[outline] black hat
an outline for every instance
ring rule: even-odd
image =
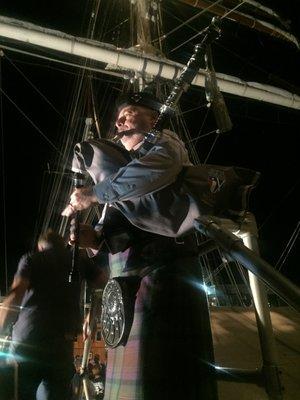
[[[125,107],[133,105],[138,106],[146,107],[155,111],[159,112],[160,108],[161,108],[162,104],[156,97],[151,94],[147,92],[136,92],[120,96],[116,104],[117,111],[120,112],[121,109]]]

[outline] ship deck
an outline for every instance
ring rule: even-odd
[[[231,368],[253,369],[261,367],[262,363],[261,359],[260,346],[254,312],[253,309],[248,309],[237,307],[211,307],[211,316],[216,365]],[[283,397],[284,400],[293,400],[300,399],[300,314],[287,307],[277,307],[270,310],[277,350],[282,384],[284,388]],[[255,384],[245,383],[218,381],[219,400],[263,400],[268,398],[264,388],[260,387]]]

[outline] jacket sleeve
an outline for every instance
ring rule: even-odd
[[[186,149],[177,141],[173,143],[167,141],[165,142],[156,144],[146,155],[138,159],[134,159],[125,166],[121,168],[114,174],[94,186],[94,191],[100,203],[111,203],[119,201],[123,201],[132,199],[155,192],[174,182],[177,176],[181,170],[185,159]]]

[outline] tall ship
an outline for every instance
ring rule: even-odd
[[[73,189],[71,164],[75,144],[93,138],[114,138],[112,122],[115,101],[121,93],[151,90],[161,102],[172,108],[171,128],[184,142],[194,165],[239,167],[257,172],[249,181],[249,189],[245,194],[245,214],[214,220],[212,227],[203,219],[195,228],[199,233],[199,255],[205,274],[205,285],[210,311],[219,399],[295,400],[300,397],[300,356],[299,275],[297,271],[299,255],[299,174],[298,137],[300,119],[299,52],[299,20],[296,2],[240,0],[110,0],[96,0],[73,2],[65,0],[47,5],[4,1],[0,7],[0,64],[2,190],[1,275],[1,296],[8,292],[19,257],[36,243],[38,236],[50,227],[67,239],[69,234],[69,220],[61,215]],[[97,302],[98,306],[94,316],[95,338],[85,345],[80,334],[74,339],[74,357],[86,363],[96,355],[105,365],[106,351],[100,322],[101,310],[101,293],[97,296],[83,284],[81,299],[82,318]],[[181,76],[191,61],[197,47],[213,24],[218,25],[218,35],[202,50],[192,82],[184,86],[174,102],[169,102]],[[83,222],[95,224],[101,215],[102,207],[95,207],[82,214]],[[90,398],[84,389],[78,399]],[[219,228],[225,232],[221,236],[215,231]],[[242,244],[252,251],[246,254]],[[5,358],[4,346],[0,357]]]

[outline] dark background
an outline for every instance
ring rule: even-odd
[[[242,166],[260,171],[262,175],[260,182],[251,199],[251,209],[256,216],[259,228],[261,255],[272,264],[276,263],[299,222],[299,133],[300,111],[224,94],[227,106],[234,126],[231,132],[220,136],[208,161],[209,163]],[[1,295],[5,290],[5,263],[7,262],[9,285],[21,254],[33,247],[33,239],[44,212],[45,181],[48,167],[55,168],[52,162],[55,150],[3,94],[2,98],[1,137],[1,231],[0,235],[1,257],[0,263]],[[1,86],[5,92],[45,135],[57,146],[65,124],[65,120],[78,69],[40,60],[4,49],[5,56],[1,60]],[[300,95],[300,73],[299,50],[292,44],[243,27],[224,20],[222,37],[213,48],[215,70],[250,81],[264,83],[283,88]],[[1,0],[0,14],[79,36],[85,36],[88,15],[92,2],[80,0],[74,1],[54,1],[45,3],[40,1]],[[205,16],[199,20],[169,36],[165,51],[169,58],[185,64],[193,50],[196,39],[176,51],[169,52],[180,43],[195,34],[193,29],[200,29],[208,24],[210,17]],[[177,2],[164,1],[165,32],[169,31],[184,20],[198,12]],[[298,1],[263,1],[291,22],[291,32],[300,38]],[[280,271],[299,284],[299,237]],[[184,111],[205,104],[204,90],[200,88],[193,88],[182,98],[182,106]],[[193,138],[197,136],[206,114],[205,108],[201,107],[198,111],[185,114]],[[209,135],[196,144],[201,162],[205,159],[215,138],[214,134]],[[107,21],[115,14],[122,22],[126,10],[125,6],[109,1]],[[210,114],[201,133],[209,132],[215,124]],[[41,96],[11,63],[10,61],[44,94],[48,102]],[[116,36],[122,45],[122,31],[117,31]],[[111,34],[107,34],[108,40],[113,41]],[[98,97],[104,96],[99,89]]]

